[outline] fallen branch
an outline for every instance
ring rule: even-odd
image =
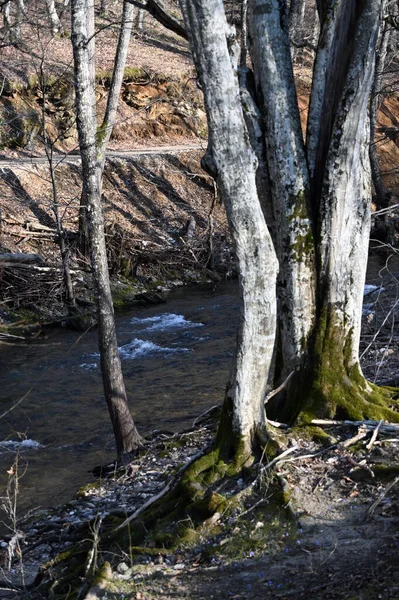
[[[280,386],[275,389],[270,391],[265,397],[264,401],[265,405],[270,399],[276,395],[285,388],[295,372],[296,371],[292,371],[283,382]]]
[[[205,454],[209,450],[210,446],[207,446],[206,448],[200,451],[193,456],[188,463],[187,463],[180,468],[177,473],[171,480],[159,493],[152,497],[139,508],[131,515],[120,525],[114,530],[117,531],[129,524],[129,523],[135,519],[150,506],[167,494],[177,482],[183,472],[185,472],[192,463]]]
[[[366,446],[366,448],[369,452],[370,451],[376,440],[380,429],[383,422],[383,420],[380,420],[380,421],[376,427],[375,428],[370,441]]]
[[[369,508],[366,513],[366,517],[370,517],[375,511],[378,506],[384,498],[389,491],[399,482],[399,474],[385,489]]]
[[[2,253],[0,256],[0,264],[4,267],[4,263],[11,264],[19,263],[32,264],[44,264],[44,260],[41,256],[37,254],[17,253]]]
[[[261,468],[261,473],[262,473],[269,469],[276,464],[282,461],[285,457],[299,449],[299,446],[296,445],[290,448],[289,448],[276,457],[266,465]]]
[[[322,427],[325,426],[333,426],[335,425],[342,426],[363,427],[369,430],[374,430],[377,425],[378,425],[379,421],[370,420],[358,421],[353,421],[347,420],[341,421],[333,420],[317,419],[313,419],[311,423]],[[382,433],[399,433],[399,425],[392,423],[382,423],[379,430]]]
[[[353,445],[359,441],[363,439],[369,435],[369,430],[365,428],[361,427],[360,426],[358,433],[354,436],[344,441],[339,443],[338,446],[342,447],[347,448]]]

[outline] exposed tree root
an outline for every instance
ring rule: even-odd
[[[261,469],[245,467],[248,457],[237,452],[231,461],[225,463],[216,442],[213,447],[180,469],[176,475],[163,491],[148,502],[129,519],[109,515],[102,521],[101,534],[95,554],[101,557],[101,562],[113,560],[115,556],[166,556],[179,548],[193,545],[211,533],[222,516],[244,513],[245,509],[244,503],[257,487],[270,483],[274,476],[269,471],[261,473]],[[92,559],[94,540],[90,534],[91,529],[89,525],[86,539],[55,559],[45,567],[47,581],[46,586],[54,599],[64,598],[67,593],[70,600],[83,596],[89,588],[99,584],[97,575],[94,579],[90,576],[96,569],[87,570]],[[280,485],[274,486],[275,504],[283,508],[289,504]],[[268,465],[271,458],[266,449],[263,456]],[[244,488],[237,483],[240,478],[244,483]]]

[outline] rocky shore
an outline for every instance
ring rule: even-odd
[[[216,409],[197,421],[192,429],[179,434],[155,431],[144,450],[122,470],[109,465],[96,480],[85,485],[68,504],[32,515],[17,524],[1,542],[2,570],[0,598],[61,598],[51,593],[51,583],[63,580],[59,565],[79,543],[90,541],[85,576],[80,578],[68,597],[89,600],[102,597],[110,599],[134,598],[138,600],[196,598],[201,599],[306,598],[332,600],[394,598],[398,584],[397,531],[399,520],[398,462],[397,431],[380,430],[372,442],[373,426],[338,423],[323,427],[296,428],[279,435],[289,452],[269,470],[267,456],[257,471],[231,481],[228,494],[238,499],[234,509],[224,514],[217,513],[194,532],[192,540],[186,540],[174,549],[160,548],[152,539],[150,531],[143,548],[122,548],[110,557],[101,546],[103,523],[114,520],[119,524],[162,493],[182,466],[206,448],[214,436],[217,413]]]

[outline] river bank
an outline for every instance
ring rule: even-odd
[[[284,432],[285,444],[291,451],[291,456],[277,464],[276,473],[268,472],[267,452],[257,472],[232,481],[230,491],[237,499],[233,509],[216,514],[197,529],[189,520],[184,526],[185,536],[176,547],[158,540],[159,531],[148,531],[141,548],[120,546],[117,552],[109,553],[100,540],[157,496],[173,481],[181,466],[205,448],[215,433],[215,413],[197,420],[194,428],[180,434],[155,433],[144,451],[125,468],[83,487],[70,503],[27,519],[1,543],[3,565],[2,598],[131,598],[140,600],[197,598],[202,599],[305,598],[315,600],[368,600],[397,598],[397,564],[398,489],[392,485],[398,472],[398,449],[393,440],[399,433],[380,433],[370,446],[373,426],[360,442],[357,425],[332,424],[326,427],[298,428]],[[74,553],[90,540],[87,562],[75,564],[76,573],[72,578]],[[90,574],[102,566],[94,581]]]
[[[108,258],[112,282],[114,306],[118,310],[162,302],[165,292],[178,286],[222,280],[235,274],[235,265],[225,213],[219,202],[210,178],[202,172],[200,165],[201,151],[190,151],[108,160],[105,171],[103,197]],[[5,265],[1,267],[0,288],[0,323],[3,334],[36,336],[42,325],[58,323],[86,331],[93,319],[95,300],[88,261],[78,250],[78,218],[81,183],[79,168],[74,164],[60,164],[56,172],[59,200],[70,251],[70,264],[77,307],[75,318],[68,318],[64,297],[60,255],[52,210],[50,184],[46,165],[18,166],[1,170],[0,182],[2,201],[0,239],[0,253],[23,253],[38,255],[40,264]],[[21,331],[17,325],[29,326]]]

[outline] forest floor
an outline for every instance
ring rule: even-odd
[[[379,432],[372,444],[373,426],[367,432],[357,425],[339,423],[321,427],[297,428],[283,432],[282,439],[290,452],[269,470],[267,452],[258,468],[256,479],[235,478],[230,492],[241,496],[241,503],[225,514],[217,514],[202,527],[193,541],[174,550],[158,553],[149,530],[141,555],[124,548],[111,556],[98,549],[98,561],[109,560],[112,564],[101,583],[82,596],[88,600],[102,597],[110,599],[165,600],[195,598],[199,600],[303,598],[311,600],[370,600],[399,598],[399,532],[399,431]],[[47,574],[52,572],[51,559],[82,538],[82,527],[90,520],[93,528],[88,537],[95,539],[94,526],[108,515],[130,515],[162,489],[179,467],[207,445],[214,434],[214,419],[202,418],[193,429],[180,434],[155,433],[143,453],[126,467],[82,488],[71,503],[29,518],[18,526],[23,535],[18,542],[23,554],[13,553],[11,571],[3,567],[0,597],[28,599],[48,597],[32,584],[42,563],[47,563]],[[276,502],[282,482],[289,486],[290,496],[285,495],[285,503]],[[11,533],[6,542],[1,542],[3,562],[8,562]],[[26,588],[18,593],[22,569]]]

